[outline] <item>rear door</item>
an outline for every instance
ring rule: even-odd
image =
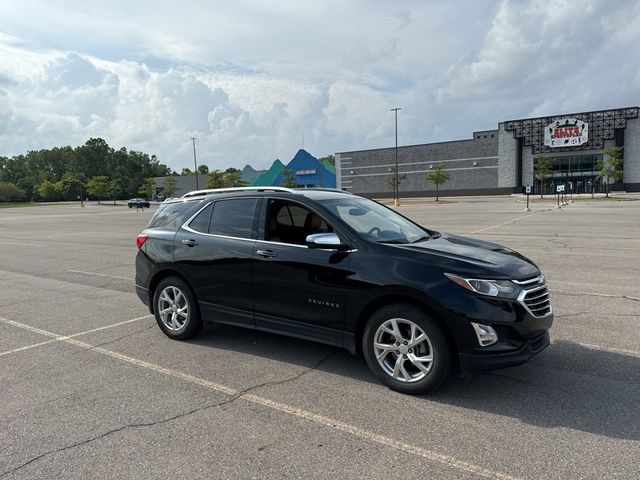
[[[256,214],[259,204],[259,198],[244,198],[219,199],[208,204],[186,225],[177,232],[175,240],[176,246],[174,260],[176,264],[187,277],[195,292],[204,314],[208,320],[254,328],[255,324],[253,315],[254,295],[252,259],[256,237],[257,218]]]
[[[263,330],[277,332],[343,346],[343,330],[346,307],[346,281],[349,274],[349,254],[324,250],[306,248],[304,240],[308,234],[333,231],[333,227],[309,207],[294,201],[275,199],[263,199],[260,236],[254,247],[254,277],[256,328]]]

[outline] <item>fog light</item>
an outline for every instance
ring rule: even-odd
[[[481,347],[486,347],[492,345],[498,341],[498,336],[495,330],[490,326],[482,324],[471,322],[472,327],[473,327],[477,337],[479,343]]]

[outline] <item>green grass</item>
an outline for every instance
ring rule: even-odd
[[[24,207],[39,206],[44,204],[40,202],[0,202],[0,208],[11,208]]]

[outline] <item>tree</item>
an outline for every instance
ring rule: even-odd
[[[208,189],[222,188],[225,187],[224,177],[224,173],[217,169],[212,171],[208,172],[209,178],[207,182],[206,187]]]
[[[61,192],[63,197],[67,200],[74,200],[83,195],[84,185],[82,176],[71,172],[67,172],[62,175],[61,181],[60,179],[59,183]]]
[[[327,155],[327,156],[319,158],[318,161],[322,162],[321,163],[325,161],[329,163],[334,166],[335,166],[335,156],[333,155]]]
[[[534,172],[535,178],[540,181],[540,197],[543,198],[543,184],[544,180],[550,176],[552,172],[553,162],[552,158],[546,157],[539,157],[534,160]]]
[[[425,179],[429,182],[435,185],[436,189],[436,201],[440,200],[439,199],[439,185],[446,183],[450,179],[449,174],[445,170],[444,164],[437,164],[434,170],[425,175]]]
[[[24,198],[25,192],[12,183],[0,181],[0,201],[12,201],[21,200]]]
[[[242,171],[238,169],[232,167],[225,170],[224,175],[224,183],[225,187],[243,187],[248,185],[248,183],[242,179]]]
[[[613,179],[614,183],[623,179],[622,160],[622,153],[623,147],[611,147],[604,149],[604,155],[609,158],[605,158],[597,161],[598,178],[603,180],[606,179],[606,197],[609,197],[609,181]]]
[[[177,185],[177,181],[174,176],[170,176],[165,179],[164,185],[162,191],[163,196],[167,198],[173,197],[173,195],[178,191]]]
[[[406,179],[406,174],[398,174],[396,177],[396,171],[395,167],[391,167],[391,173],[387,180],[387,184],[391,187],[394,198],[397,198],[397,193],[399,193],[400,186],[402,182]]]
[[[139,188],[138,193],[142,195],[147,199],[151,199],[155,191],[155,180],[152,178],[146,178],[143,182],[141,187]]]
[[[109,193],[111,197],[113,200],[113,204],[116,205],[116,201],[118,196],[120,195],[122,188],[122,184],[120,180],[119,179],[115,179],[110,181],[109,186]]]
[[[199,174],[203,175],[207,175],[209,173],[209,169],[207,165],[203,164],[200,164],[197,169]]]
[[[49,200],[74,200],[84,192],[84,179],[100,176],[108,177],[108,181],[119,180],[121,187],[118,195],[136,196],[145,178],[167,176],[172,174],[171,169],[160,163],[156,157],[143,152],[129,151],[124,147],[117,150],[111,147],[102,138],[91,138],[83,146],[73,147],[69,146],[30,151],[25,154],[12,157],[0,157],[0,181],[11,183],[24,190],[26,198],[32,198],[34,194],[45,197],[35,189],[46,180],[50,183],[44,186]]]
[[[57,200],[61,197],[62,193],[62,186],[60,182],[51,182],[45,178],[41,183],[36,186],[34,190],[39,196],[46,200]]]
[[[293,172],[289,169],[284,169],[282,172],[282,179],[280,183],[280,186],[288,188],[294,188],[298,185],[297,184],[296,178]]]
[[[184,175],[185,176],[190,175],[194,175],[194,173],[188,168],[183,168],[181,171],[180,175]]]
[[[219,170],[213,170],[208,172],[209,179],[205,187],[209,189],[222,188],[242,187],[247,185],[247,182],[242,179],[242,173],[240,170],[233,168],[229,168],[223,172]]]
[[[107,198],[110,194],[110,189],[111,187],[109,178],[106,176],[94,176],[86,183],[86,188],[89,194],[97,198],[99,205],[101,200]]]

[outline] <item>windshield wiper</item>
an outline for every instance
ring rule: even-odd
[[[433,237],[429,236],[423,236],[412,242],[410,243],[416,243],[424,241],[429,240]]]
[[[405,244],[408,242],[398,239],[395,239],[391,240],[381,240],[377,241],[377,243],[388,244]]]

